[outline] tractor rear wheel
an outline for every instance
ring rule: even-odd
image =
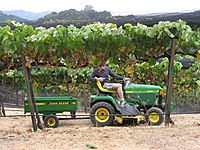
[[[150,108],[147,112],[148,118],[148,122],[149,120],[150,125],[159,125],[163,123],[164,119],[163,111],[159,108],[155,107]]]
[[[96,126],[108,126],[113,124],[114,116],[110,116],[114,114],[115,114],[115,110],[112,105],[106,102],[99,102],[95,104],[94,104],[91,109],[90,112],[90,119],[92,123]]]

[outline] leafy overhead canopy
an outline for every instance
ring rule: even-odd
[[[2,63],[13,63],[19,62],[19,58],[23,55],[27,56],[30,61],[40,62],[54,64],[58,65],[62,62],[69,67],[77,68],[89,65],[97,65],[101,60],[118,63],[123,60],[130,60],[133,54],[138,58],[151,61],[158,58],[169,56],[171,48],[171,39],[176,38],[177,42],[176,48],[178,53],[189,54],[197,57],[198,51],[200,48],[200,29],[192,30],[191,27],[184,22],[180,20],[176,22],[160,22],[152,27],[150,27],[140,24],[136,26],[129,24],[125,24],[124,27],[119,27],[115,24],[110,23],[106,24],[97,22],[89,25],[78,28],[72,25],[66,27],[59,25],[56,28],[52,27],[47,29],[43,27],[34,28],[29,25],[17,23],[13,21],[9,21],[9,26],[0,27],[0,58]]]

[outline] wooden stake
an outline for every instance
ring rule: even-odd
[[[169,59],[168,74],[167,89],[166,97],[165,110],[166,113],[165,118],[165,126],[169,126],[170,121],[171,123],[170,112],[170,107],[172,94],[173,84],[173,75],[174,65],[175,49],[176,43],[176,39],[173,39],[172,42],[171,53],[171,57]]]
[[[30,75],[29,71],[30,71],[26,65],[26,61],[25,56],[22,56],[22,64],[25,76],[26,84],[27,82],[28,94],[29,104],[31,115],[32,123],[34,132],[38,131],[37,130],[37,127],[35,115],[34,100],[32,84],[31,82]]]
[[[0,102],[0,116],[6,116],[4,107],[3,102],[4,101],[0,98],[1,99]]]

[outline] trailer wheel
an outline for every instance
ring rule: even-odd
[[[115,114],[115,110],[114,110],[113,106],[106,102],[99,102],[95,104],[94,104],[91,109],[90,112],[90,119],[93,124],[97,126],[108,126],[113,124],[114,116],[110,116],[111,114]]]
[[[164,119],[163,111],[159,108],[155,107],[150,108],[147,112],[148,118],[150,125],[159,125],[163,123]]]
[[[54,115],[50,114],[51,115],[47,115],[44,119],[44,125],[49,128],[54,128],[58,127],[59,123],[59,119]]]

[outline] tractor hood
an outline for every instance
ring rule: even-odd
[[[151,85],[137,84],[131,84],[129,85],[124,87],[124,89],[126,93],[135,92],[160,92],[158,91],[163,89],[159,86]]]

